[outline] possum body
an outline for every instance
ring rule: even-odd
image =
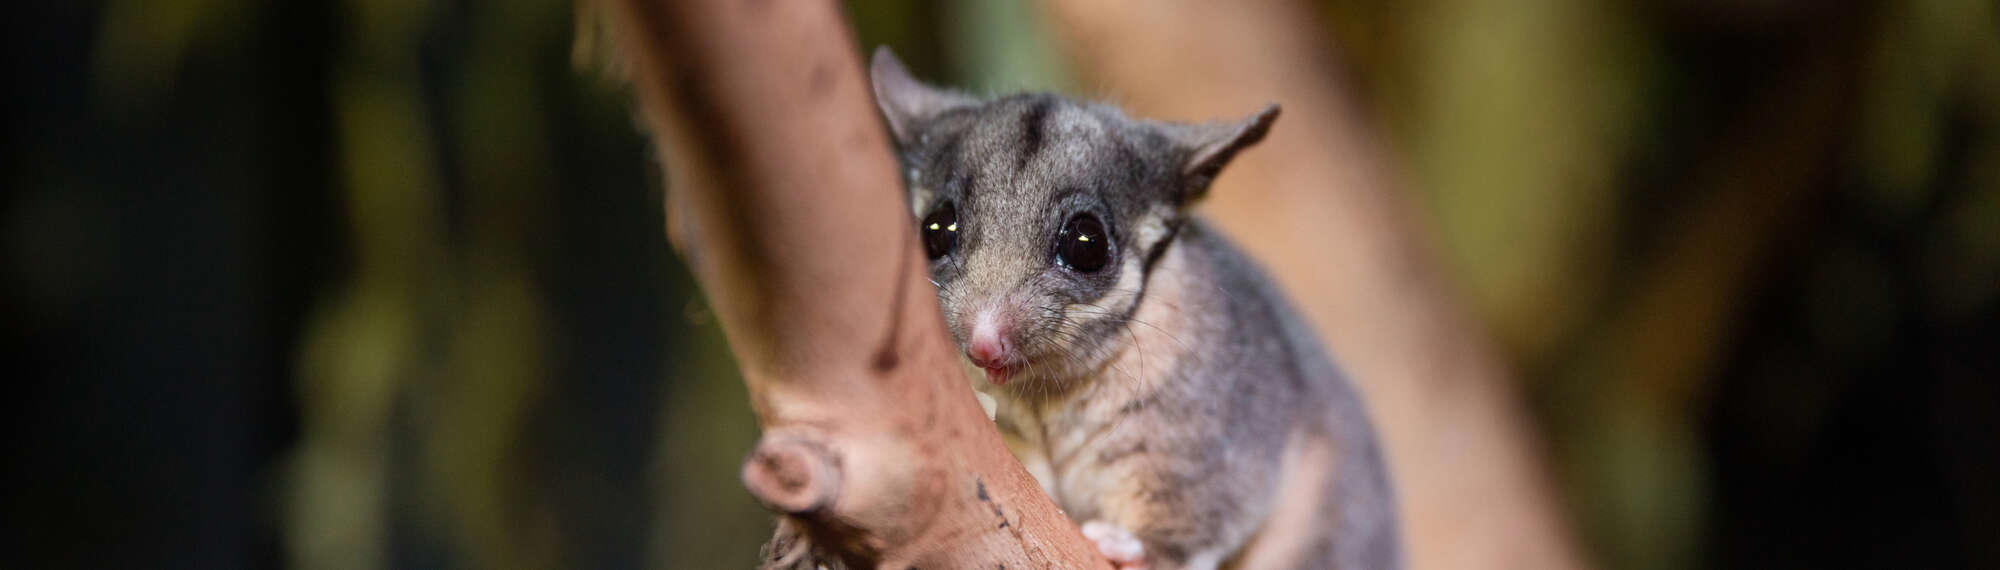
[[[1403,561],[1392,489],[1375,435],[1359,395],[1272,281],[1248,257],[1189,211],[1230,158],[1261,139],[1278,115],[1275,105],[1242,120],[1195,124],[1130,119],[1114,107],[1040,93],[981,98],[921,84],[887,50],[877,50],[872,72],[877,99],[898,146],[914,214],[946,321],[981,392],[992,398],[996,422],[1017,457],[1113,563],[1126,568],[1399,568]]]

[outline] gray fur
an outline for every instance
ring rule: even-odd
[[[1289,444],[1308,439],[1332,449],[1331,467],[1297,566],[1308,568],[1396,568],[1402,560],[1391,488],[1363,404],[1297,314],[1257,266],[1187,210],[1232,155],[1260,139],[1277,115],[1275,106],[1242,121],[1194,125],[1132,120],[1113,107],[1036,93],[981,99],[925,86],[912,79],[886,50],[878,50],[873,71],[878,99],[896,137],[918,219],[949,201],[959,214],[958,246],[930,266],[947,323],[960,343],[966,342],[968,314],[997,306],[1016,307],[1017,343],[1028,366],[1006,386],[974,381],[1000,403],[997,420],[1015,452],[1075,521],[1110,520],[1142,539],[1152,569],[1211,567],[1239,558],[1246,545],[1271,530],[1265,523],[1286,498],[1275,496]],[[1066,218],[1089,211],[1109,226],[1113,262],[1088,275],[1054,263],[1054,238]]]

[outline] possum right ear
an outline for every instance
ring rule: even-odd
[[[1213,180],[1238,152],[1262,140],[1269,130],[1279,114],[1279,105],[1269,104],[1259,112],[1241,120],[1196,124],[1168,123],[1162,131],[1187,154],[1180,168],[1186,187],[1177,201],[1184,205],[1201,198]]]
[[[950,110],[975,104],[976,99],[963,94],[926,85],[912,77],[902,63],[885,45],[876,49],[871,62],[871,77],[877,102],[894,136],[901,145],[912,144],[917,128]]]

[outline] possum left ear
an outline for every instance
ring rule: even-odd
[[[885,45],[875,51],[871,64],[871,79],[879,108],[898,143],[907,146],[915,141],[916,133],[934,118],[954,109],[972,105],[978,102],[975,98],[956,92],[929,86],[912,77],[903,64]]]
[[[1240,151],[1262,140],[1281,112],[1278,104],[1270,104],[1255,114],[1241,120],[1198,124],[1169,124],[1162,130],[1185,153],[1180,168],[1183,184],[1181,204],[1191,203],[1204,195],[1208,187],[1226,164]]]

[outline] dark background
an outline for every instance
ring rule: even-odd
[[[2,566],[32,568],[747,567],[770,525],[735,480],[755,429],[724,344],[663,236],[659,169],[618,87],[573,50],[573,7],[554,1],[120,0],[24,3],[7,19],[4,329],[10,369]],[[1472,304],[1513,359],[1548,441],[1571,514],[1600,564],[1619,568],[1758,567],[2000,568],[2000,424],[2000,10],[1985,0],[1866,2],[1339,0],[1324,3],[1333,49],[1349,64],[1351,85],[1395,143],[1402,172]],[[880,0],[849,3],[861,45],[892,44],[922,76],[977,89],[1052,88],[1089,95],[1089,79],[1068,76],[1034,9],[996,0],[939,4]]]

